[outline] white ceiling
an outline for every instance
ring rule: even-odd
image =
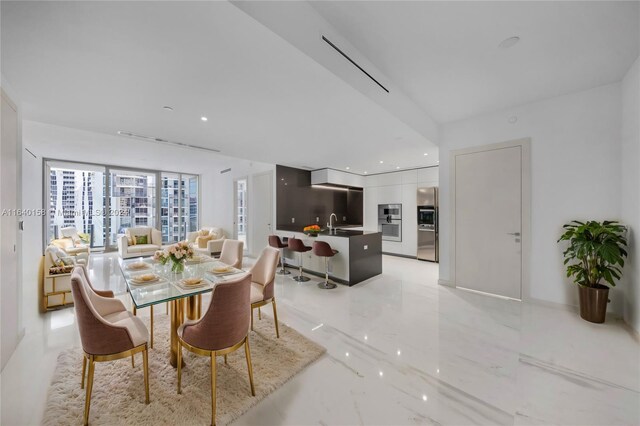
[[[258,161],[315,168],[325,167],[370,173],[436,164],[439,150],[420,134],[325,67],[239,9],[226,2],[1,2],[2,74],[19,96],[26,119],[112,134],[122,130],[221,150],[223,154]],[[444,122],[618,81],[639,54],[639,2],[386,2],[315,2],[312,7],[346,39],[432,117]],[[275,1],[274,10],[296,22],[292,4]],[[522,42],[507,50],[496,47],[504,38],[519,35]],[[174,112],[163,111],[163,105],[173,106]],[[205,123],[199,120],[203,114],[210,119]]]
[[[432,117],[441,122],[447,122],[567,93],[619,81],[639,54],[639,2],[507,1],[486,2],[428,1],[324,1],[311,3],[313,7],[364,55],[390,78]],[[498,49],[499,42],[511,36],[521,36],[521,41],[510,49]]]
[[[2,1],[2,74],[19,96],[25,119],[111,134],[121,130],[222,150],[223,154],[258,161],[316,168],[331,167],[369,173],[436,164],[437,147],[359,92],[234,6],[225,2],[10,2]],[[163,111],[163,105],[173,106],[174,112]],[[209,117],[206,123],[199,120],[202,115]]]

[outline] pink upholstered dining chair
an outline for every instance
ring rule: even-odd
[[[216,356],[226,355],[238,349],[244,345],[250,383],[251,395],[255,396],[249,343],[250,299],[251,275],[247,274],[240,278],[217,284],[213,290],[210,304],[206,312],[200,320],[186,322],[178,328],[177,372],[178,378],[177,392],[181,395],[182,353],[182,347],[196,354],[210,357],[211,367],[211,388],[212,410],[211,424],[215,426],[216,404]]]
[[[85,372],[88,360],[89,364],[87,380],[84,419],[84,425],[88,423],[95,362],[106,362],[131,356],[142,351],[143,357],[144,381],[145,387],[145,403],[149,405],[148,352],[147,346],[148,332],[141,320],[128,311],[122,302],[118,299],[99,296],[91,288],[81,267],[75,267],[71,276],[71,286],[76,315],[83,351],[83,362],[81,387],[84,387]]]
[[[93,292],[98,295],[103,297],[110,298],[114,298],[114,292],[110,290],[99,290],[95,289],[89,278],[89,273],[88,275],[87,267],[84,265],[78,265],[79,269],[84,276],[86,282]]]
[[[279,333],[276,304],[274,292],[276,272],[279,260],[280,254],[278,249],[271,247],[265,247],[250,271],[252,277],[251,292],[251,328],[253,331],[253,309],[258,309],[259,317],[261,320],[260,307],[265,305],[271,303],[273,308],[274,320],[277,338],[279,338]]]
[[[239,269],[242,268],[243,256],[243,251],[244,243],[238,240],[226,239],[223,243],[219,260],[224,263]]]

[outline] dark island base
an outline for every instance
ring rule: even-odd
[[[382,273],[382,242],[380,233],[367,233],[363,234],[349,235],[349,281],[334,277],[329,273],[329,277],[331,281],[345,285],[352,286]],[[307,269],[303,267],[303,271],[307,274],[323,278],[325,277],[324,273]],[[293,270],[297,270],[298,266],[286,265]]]

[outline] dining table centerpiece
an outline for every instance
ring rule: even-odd
[[[317,225],[310,225],[303,228],[303,232],[307,235],[313,237],[317,237],[321,230],[321,228]]]
[[[185,261],[193,258],[194,252],[190,245],[186,241],[182,241],[168,247],[164,250],[158,251],[154,254],[154,259],[164,265],[170,260],[172,264],[171,271],[177,273],[183,273]]]

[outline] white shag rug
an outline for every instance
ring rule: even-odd
[[[96,363],[89,421],[93,425],[190,425],[211,424],[210,358],[199,356],[183,349],[183,355],[186,365],[183,369],[181,396],[177,394],[177,370],[169,365],[170,329],[169,317],[163,313],[154,316],[154,349],[149,350],[150,404],[144,404],[144,388],[141,353],[136,355],[136,366],[132,368],[130,357],[112,362]],[[224,364],[223,357],[217,357],[217,405],[216,424],[221,425],[230,423],[289,380],[322,355],[326,349],[279,322],[280,338],[276,339],[273,319],[268,316],[259,321],[255,312],[254,332],[250,332],[250,345],[256,396],[251,396],[244,347],[228,355],[228,365]],[[47,425],[61,425],[82,424],[86,391],[80,388],[82,364],[82,349],[72,348],[60,353],[48,394],[43,423]],[[141,318],[148,324],[149,318]]]

